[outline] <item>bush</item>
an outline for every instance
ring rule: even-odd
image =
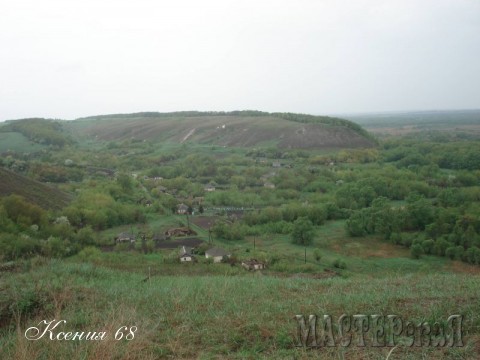
[[[465,252],[465,259],[468,263],[473,264],[480,264],[480,250],[478,247],[474,246],[470,248]]]
[[[336,259],[333,263],[333,265],[335,268],[342,269],[346,269],[347,265],[346,267],[346,262],[340,259]]]
[[[24,235],[20,236],[17,236],[9,234],[0,234],[0,259],[7,260],[15,260],[19,258],[26,258],[31,257],[34,253],[38,253],[40,249],[40,242],[37,240]]]
[[[82,250],[78,253],[78,257],[83,261],[94,261],[99,259],[101,255],[101,251],[97,248],[92,246],[88,246]]]
[[[390,237],[390,241],[397,245],[403,244],[402,243],[402,235],[399,233],[395,232],[393,233],[392,233]]]
[[[60,239],[61,238],[50,236],[47,241],[43,241],[42,246],[42,252],[44,256],[56,258],[60,258],[72,254],[72,247],[69,241]]]
[[[432,254],[433,252],[435,243],[434,240],[430,239],[426,240],[425,240],[421,243],[423,250],[423,252],[426,254]]]
[[[416,243],[411,246],[411,254],[412,258],[417,259],[419,259],[423,253],[423,248],[421,244],[417,243]]]

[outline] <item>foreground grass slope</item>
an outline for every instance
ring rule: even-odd
[[[395,314],[412,321],[443,321],[451,314],[464,314],[464,347],[444,348],[405,347],[400,345],[394,350],[390,359],[477,359],[480,355],[480,301],[478,294],[480,279],[479,275],[417,273],[377,278],[288,279],[250,274],[238,276],[155,276],[144,282],[145,275],[97,267],[88,263],[37,260],[26,263],[21,272],[7,276],[2,273],[0,298],[2,327],[0,341],[0,357],[11,359],[155,359],[164,358],[203,359],[314,358],[337,359],[385,359],[391,348],[353,347],[345,348],[339,347],[305,350],[294,346],[296,324],[293,318],[296,314],[329,314],[336,318],[342,314]],[[35,326],[43,319],[66,319],[68,324],[61,331],[106,331],[110,337],[102,341],[53,341],[43,338],[37,341],[27,341],[23,334],[28,327]],[[138,326],[133,340],[114,341],[114,333],[122,326]]]

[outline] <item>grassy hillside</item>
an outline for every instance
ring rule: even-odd
[[[0,167],[0,196],[7,196],[13,194],[23,196],[28,201],[46,209],[58,209],[62,208],[68,204],[70,199],[69,195],[59,190],[10,171]]]
[[[144,113],[100,116],[81,119],[65,124],[73,132],[103,140],[128,140],[132,139],[158,141],[170,141],[175,143],[194,142],[233,147],[246,147],[268,145],[284,148],[356,148],[376,146],[374,140],[358,125],[343,119],[326,117],[284,113],[269,113],[250,111],[243,112],[219,113],[210,112]]]
[[[463,347],[411,347],[404,345],[409,337],[403,336],[398,338],[399,345],[393,350],[391,359],[477,359],[479,355],[479,321],[478,276],[458,274],[403,274],[393,278],[335,278],[324,280],[294,278],[286,279],[247,273],[241,276],[155,276],[144,282],[145,274],[125,272],[94,266],[90,264],[55,261],[25,263],[29,271],[2,279],[1,314],[4,320],[10,315],[5,311],[7,304],[17,315],[17,324],[1,329],[0,354],[2,358],[135,359],[318,359],[385,359],[392,347],[371,347],[371,332],[364,337],[368,347],[356,346],[358,339],[354,332],[350,348],[340,346],[305,350],[294,346],[298,328],[293,316],[300,314],[327,314],[336,319],[343,314],[396,314],[404,321],[427,322],[443,321],[451,314],[464,314]],[[58,331],[106,331],[108,338],[102,341],[53,341],[43,338],[36,341],[27,341],[23,334],[27,328],[38,325],[44,319],[65,319],[68,324],[60,326]],[[123,326],[137,326],[131,340],[114,341],[115,332]]]

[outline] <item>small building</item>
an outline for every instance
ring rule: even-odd
[[[251,260],[246,260],[242,262],[242,267],[243,267],[248,270],[261,270],[266,268],[265,263],[259,261],[255,259],[249,259]]]
[[[127,232],[122,232],[115,237],[115,242],[117,243],[121,243],[128,242],[132,243],[136,241],[136,239],[135,235]]]
[[[192,248],[184,246],[182,246],[182,248],[180,250],[180,257],[179,255],[180,262],[191,262],[195,260],[195,258],[193,254],[192,253]]]
[[[215,186],[212,184],[211,183],[207,184],[204,188],[204,191],[208,192],[212,192],[216,190]]]
[[[270,182],[265,182],[264,185],[265,188],[274,189],[275,189],[275,184],[274,184]]]
[[[174,228],[168,229],[165,233],[166,236],[171,237],[181,237],[193,235],[197,235],[197,233],[193,230],[187,227],[181,227],[177,228]]]
[[[182,203],[177,206],[177,214],[187,214],[188,212],[189,207],[186,205]]]
[[[281,167],[281,163],[279,161],[276,161],[272,162],[272,167],[275,168],[279,168]]]
[[[214,247],[210,249],[205,252],[205,256],[207,259],[212,258],[214,263],[219,263],[223,261],[224,259],[228,258],[232,255],[223,249]]]
[[[193,203],[197,205],[201,205],[204,201],[204,197],[194,197],[192,201]]]
[[[152,236],[152,240],[156,243],[168,240],[170,237],[165,234],[157,233]]]

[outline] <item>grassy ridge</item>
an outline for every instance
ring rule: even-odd
[[[478,359],[479,326],[480,302],[478,296],[479,276],[442,274],[403,275],[396,278],[360,279],[285,279],[247,274],[240,276],[204,276],[196,277],[174,276],[157,276],[144,283],[144,275],[101,268],[85,263],[70,263],[52,261],[42,265],[32,267],[29,272],[1,278],[3,307],[8,300],[15,299],[10,308],[16,314],[17,322],[3,328],[0,343],[0,357],[22,359],[32,358],[113,359],[204,358],[252,359],[265,358],[278,359],[285,358],[368,359],[385,359],[390,348],[357,347],[343,348],[339,347],[306,350],[295,348],[293,340],[296,334],[296,324],[292,317],[297,314],[328,314],[337,317],[343,314],[397,314],[405,320],[433,322],[446,319],[451,313],[465,315],[464,332],[465,347],[459,348],[412,348],[400,346],[394,351],[394,358],[411,359],[429,358],[442,359]],[[51,341],[44,339],[37,341],[26,341],[23,336],[24,329],[38,324],[42,319],[67,319],[66,331],[108,331],[110,338],[100,342]],[[114,341],[113,335],[118,327],[137,325],[134,341]]]

